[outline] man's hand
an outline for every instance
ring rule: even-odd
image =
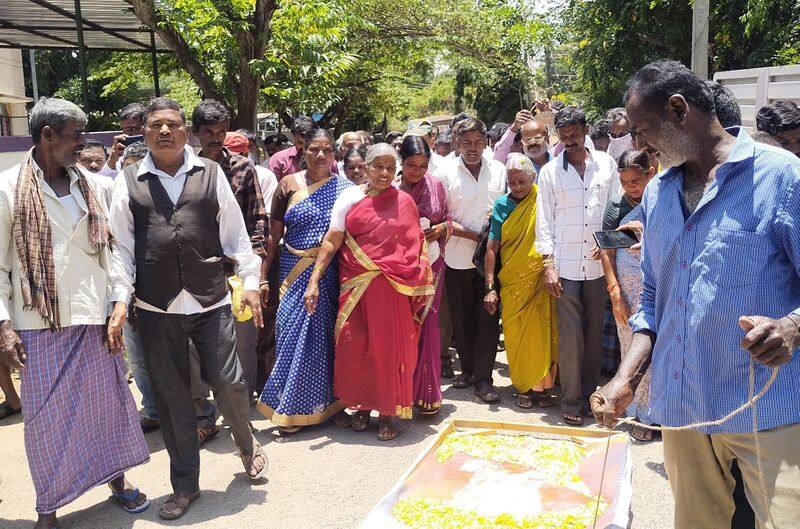
[[[490,314],[494,315],[497,311],[499,300],[496,290],[491,290],[485,295],[484,300],[484,307],[486,311]]]
[[[122,302],[116,302],[112,313],[107,322],[106,343],[109,349],[109,353],[113,355],[122,351],[123,347],[123,339],[122,341],[123,328],[127,315],[128,306]]]
[[[438,224],[433,226],[423,231],[427,242],[437,241],[445,234],[447,229],[445,224]]]
[[[510,128],[514,133],[518,132],[523,125],[527,122],[533,120],[533,116],[529,109],[523,109],[516,114],[515,119]]]
[[[544,279],[543,283],[544,287],[550,295],[557,299],[560,298],[563,293],[563,289],[559,274],[556,268],[551,266],[549,267],[545,267],[544,274]]]
[[[772,368],[785,364],[791,360],[794,348],[800,343],[800,334],[796,325],[789,317],[774,319],[762,316],[741,316],[738,322],[745,334],[740,346],[750,353],[753,359]]]
[[[604,386],[592,394],[589,400],[592,412],[600,425],[609,428],[614,428],[618,420],[625,412],[628,406],[633,402],[634,396],[634,391],[628,383],[618,379],[615,377]]]
[[[22,342],[12,327],[10,320],[5,320],[0,323],[0,361],[9,366],[18,369],[23,368],[27,358],[24,349]]]
[[[619,226],[618,230],[629,230],[634,232],[638,241],[638,243],[628,248],[633,251],[640,251],[642,243],[643,237],[644,227],[642,221],[631,221],[620,226]]]
[[[548,99],[538,99],[534,102],[533,109],[540,113],[547,112],[552,110]]]
[[[260,302],[263,309],[267,308],[269,300],[270,290],[269,283],[266,281],[262,281],[259,287],[259,292]]]
[[[306,291],[304,295],[304,302],[306,311],[312,316],[315,312],[317,307],[319,296],[318,283],[312,280],[313,281],[309,281]]]
[[[253,315],[253,322],[255,327],[259,328],[263,328],[263,317],[261,307],[261,301],[259,291],[253,290],[244,290],[241,297],[240,304],[240,310],[244,311],[246,307],[250,307]]]
[[[125,134],[122,134],[114,136],[112,145],[107,162],[107,164],[111,169],[115,168],[118,161],[121,158],[126,147],[123,142],[129,137]]]

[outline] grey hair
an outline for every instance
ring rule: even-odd
[[[537,173],[532,161],[526,156],[519,153],[510,153],[506,163],[506,171],[518,170],[535,179]]]
[[[124,150],[122,157],[123,163],[130,157],[142,159],[149,153],[149,149],[144,142],[139,141],[131,144],[127,146]]]
[[[49,126],[56,131],[61,132],[68,122],[75,122],[84,127],[88,121],[87,116],[80,107],[69,101],[63,99],[42,97],[33,107],[30,112],[29,119],[29,127],[33,143],[38,144],[41,140],[42,131],[45,126]]]
[[[367,151],[365,161],[368,165],[372,163],[374,159],[381,156],[390,155],[395,159],[395,163],[399,162],[398,161],[398,155],[396,149],[388,143],[379,143],[369,147]]]

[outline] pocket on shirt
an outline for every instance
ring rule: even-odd
[[[720,286],[731,287],[737,287],[750,285],[760,280],[761,273],[768,262],[772,254],[777,251],[768,236],[754,232],[725,230],[717,228],[711,228],[708,233],[706,249],[700,256],[706,264],[706,272],[710,281],[716,281]]]

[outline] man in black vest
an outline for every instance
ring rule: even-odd
[[[233,318],[222,257],[232,258],[246,289],[241,302],[252,310],[256,327],[263,325],[258,289],[261,260],[253,252],[239,206],[223,173],[217,163],[197,157],[187,145],[187,130],[185,116],[180,106],[169,98],[156,98],[150,104],[144,113],[145,141],[151,151],[142,161],[129,167],[116,179],[111,214],[117,245],[127,281],[114,286],[129,297],[135,288],[137,312],[146,368],[155,391],[162,432],[171,463],[170,473],[174,493],[160,509],[159,517],[170,520],[180,518],[199,494],[199,449],[190,381],[189,340],[195,345],[200,361],[202,376],[211,386],[238,448],[246,471],[251,478],[258,479],[266,472],[267,457],[250,431],[248,422],[250,412],[247,384],[235,352]],[[124,303],[118,303],[114,312],[127,310]]]

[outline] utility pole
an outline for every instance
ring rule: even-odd
[[[704,80],[708,79],[709,45],[708,47],[709,35],[709,0],[694,0],[693,7],[692,42],[692,58],[691,67],[693,72],[700,78]]]

